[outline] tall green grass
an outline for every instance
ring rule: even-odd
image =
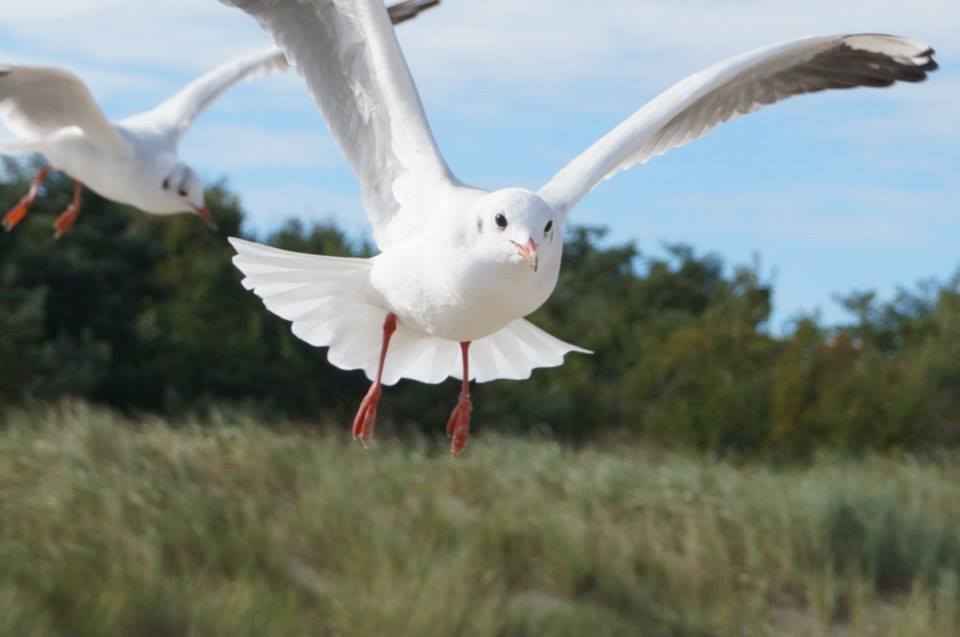
[[[823,458],[805,469],[745,466],[624,447],[572,451],[547,441],[478,436],[461,459],[428,442],[383,440],[367,452],[347,440],[293,428],[269,430],[237,417],[214,417],[207,423],[128,422],[113,414],[69,403],[54,408],[11,414],[0,428],[0,635],[31,636],[435,636],[612,635],[683,636],[957,635],[960,625],[960,459],[868,458],[858,462]]]

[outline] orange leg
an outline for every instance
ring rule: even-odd
[[[470,420],[472,408],[469,385],[469,350],[470,342],[461,342],[463,371],[461,392],[457,404],[451,414],[447,424],[447,434],[452,437],[452,452],[455,456],[460,454],[466,446],[469,434]]]
[[[383,325],[383,337],[377,373],[374,381],[362,402],[353,423],[353,436],[365,446],[373,435],[377,408],[381,395],[381,380],[387,352],[391,338],[397,327],[396,315],[389,313],[386,318]]]
[[[2,224],[4,229],[8,232],[12,230],[26,215],[37,196],[39,188],[52,170],[51,166],[43,166],[37,173],[32,184],[27,193],[3,218]]]
[[[59,215],[55,221],[55,238],[58,239],[65,235],[73,226],[80,212],[80,205],[83,186],[79,181],[74,181],[74,191],[71,202],[61,215]]]

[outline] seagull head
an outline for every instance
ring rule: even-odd
[[[174,210],[191,211],[196,214],[212,229],[216,229],[217,225],[205,204],[204,185],[195,172],[188,166],[178,161],[171,170],[165,173],[159,185],[163,192],[163,196]]]
[[[468,217],[477,253],[482,259],[524,268],[535,273],[545,269],[551,271],[558,267],[562,248],[561,229],[562,218],[535,193],[520,188],[510,188],[489,193],[477,201]]]

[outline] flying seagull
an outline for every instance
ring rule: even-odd
[[[271,34],[302,75],[360,183],[364,204],[380,253],[369,259],[341,258],[295,253],[232,238],[236,265],[245,274],[244,285],[261,297],[269,310],[293,323],[293,333],[312,345],[329,347],[328,361],[342,369],[362,369],[373,382],[353,422],[353,434],[364,443],[372,436],[381,387],[405,378],[436,384],[450,376],[461,379],[461,394],[446,426],[456,455],[467,443],[471,408],[469,382],[527,378],[534,368],[560,365],[566,353],[587,351],[556,339],[523,319],[547,301],[557,282],[567,213],[597,184],[619,172],[700,137],[721,123],[794,95],[826,90],[922,81],[936,66],[931,48],[922,42],[897,36],[871,34],[812,37],[776,44],[729,59],[692,75],[651,101],[573,160],[537,192],[516,188],[488,191],[467,186],[454,177],[437,148],[394,33],[380,0],[221,0],[250,14]]]
[[[74,179],[73,197],[68,207],[55,221],[55,236],[59,237],[69,231],[79,214],[81,194],[85,185],[105,197],[159,215],[193,211],[214,229],[215,223],[204,201],[204,187],[195,171],[178,158],[179,141],[199,114],[235,84],[264,72],[287,69],[287,60],[278,48],[242,56],[215,68],[151,110],[116,122],[108,121],[82,80],[70,72],[58,68],[0,65],[0,119],[18,139],[0,141],[0,154],[40,153],[49,162],[38,171],[28,192],[3,218],[3,228],[9,232],[26,216],[43,182],[54,169],[63,171]],[[392,6],[389,11],[394,22],[400,23],[437,4],[440,0],[411,0]]]

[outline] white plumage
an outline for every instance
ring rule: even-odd
[[[420,228],[424,211],[421,205],[435,194],[447,195],[453,187],[452,176],[436,145],[405,62],[381,2],[246,2],[229,2],[254,15],[272,35],[298,69],[328,123],[330,130],[358,178],[363,194],[363,200],[378,245],[385,249],[390,243]]]
[[[593,186],[623,170],[704,136],[717,125],[792,96],[832,89],[844,89],[862,86],[885,87],[897,81],[917,82],[925,79],[928,72],[937,68],[931,48],[924,43],[907,38],[885,35],[849,35],[804,38],[761,48],[721,62],[692,75],[658,96],[597,142],[558,173],[539,193],[558,209],[570,210]]]
[[[115,122],[108,121],[81,80],[67,71],[46,67],[8,66],[0,70],[0,119],[19,139],[0,142],[0,153],[11,154],[34,152],[42,154],[52,167],[70,175],[78,183],[71,209],[57,220],[57,236],[69,230],[79,211],[79,183],[84,184],[105,197],[154,214],[194,212],[213,224],[204,204],[203,186],[195,172],[179,159],[178,142],[197,116],[216,99],[237,83],[266,71],[286,69],[288,65],[282,51],[274,48],[246,55],[219,66],[191,83],[152,110]],[[36,187],[5,218],[4,225],[9,231],[22,219],[36,194]],[[35,182],[37,187],[46,173],[45,169]]]
[[[97,105],[85,84],[75,75],[62,69],[24,66],[0,66],[0,119],[18,139],[0,141],[0,154],[41,153],[51,166],[70,175],[76,182],[73,203],[56,223],[58,237],[70,229],[79,211],[80,183],[105,197],[157,215],[194,211],[213,227],[213,221],[204,204],[204,187],[196,173],[178,158],[178,144],[198,115],[236,84],[265,72],[286,70],[289,64],[280,49],[272,48],[239,57],[211,70],[151,110],[116,122],[109,121]],[[389,8],[389,18],[395,23],[403,22],[438,4],[440,0],[406,0]],[[49,169],[39,172],[32,189],[4,219],[3,225],[9,231],[24,217]]]
[[[243,284],[257,293],[271,312],[293,323],[293,332],[300,338],[316,347],[329,347],[328,360],[341,369],[363,370],[370,379],[375,379],[378,359],[370,353],[379,349],[386,302],[369,281],[374,259],[329,257],[285,251],[238,239],[230,239],[237,252],[234,262],[246,275]],[[559,366],[570,351],[589,352],[555,338],[523,319],[518,319],[502,329],[471,344],[470,380],[483,382],[501,379],[527,379],[534,368]],[[463,378],[457,341],[437,337],[401,322],[392,340],[381,383],[391,385],[404,378],[435,384],[450,377]]]
[[[7,66],[0,69],[0,118],[11,132],[18,136],[21,143],[38,143],[65,128],[76,127],[85,133],[92,142],[103,150],[125,156],[129,150],[125,141],[113,128],[96,104],[86,85],[76,76],[62,69],[39,67],[21,67]]]
[[[824,90],[920,81],[935,67],[930,47],[912,39],[884,35],[843,35],[800,39],[753,51],[697,72],[650,102],[572,161],[536,193],[514,188],[490,192],[468,187],[454,177],[439,152],[381,0],[221,0],[250,14],[271,34],[301,73],[360,183],[365,207],[381,254],[371,259],[343,259],[288,253],[235,240],[237,266],[246,274],[245,284],[263,298],[268,309],[293,322],[294,333],[314,345],[330,347],[330,363],[348,369],[363,369],[374,382],[354,422],[354,434],[364,440],[371,432],[381,385],[403,377],[435,383],[447,375],[464,379],[461,397],[448,424],[456,453],[465,445],[470,409],[467,379],[525,378],[533,368],[560,364],[565,353],[583,350],[552,338],[522,319],[548,299],[556,283],[561,260],[563,224],[569,211],[598,183],[624,169],[700,137],[720,123],[791,96]]]

